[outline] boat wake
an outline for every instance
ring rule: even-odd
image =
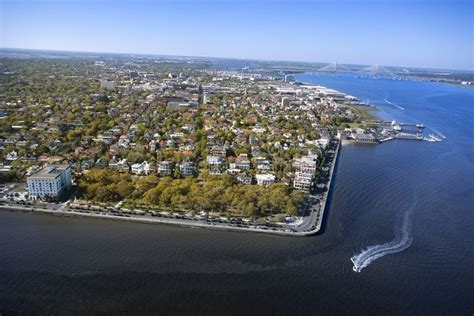
[[[410,246],[412,242],[411,229],[411,221],[410,219],[416,205],[416,201],[403,215],[401,231],[397,232],[395,239],[387,243],[376,245],[370,246],[359,253],[354,255],[351,259],[353,266],[353,271],[357,273],[361,272],[362,270],[374,261],[378,259],[387,255],[400,252],[406,249]]]
[[[432,127],[427,127],[430,129],[435,133],[438,134],[436,135],[442,138],[442,139],[446,139],[446,136],[444,135],[438,130]]]
[[[430,126],[425,126],[428,128],[433,131],[436,137],[436,138],[440,138],[441,140],[446,139],[446,136],[444,135],[438,130],[437,129]],[[405,108],[397,104],[392,102],[386,97],[384,101],[385,101],[385,103],[389,104],[401,110],[405,110]],[[410,116],[406,115],[409,118],[415,122],[419,124],[421,124],[419,121],[414,118]],[[434,140],[437,141],[439,140]]]
[[[386,99],[384,100],[386,103],[391,105],[401,110],[405,110],[405,108],[399,105],[388,100],[388,98],[384,98]]]

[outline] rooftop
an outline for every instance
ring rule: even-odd
[[[66,165],[55,165],[53,166],[47,166],[38,171],[37,173],[29,177],[29,178],[46,179],[53,179],[57,177],[61,172],[62,171],[68,168],[70,168],[70,166]]]

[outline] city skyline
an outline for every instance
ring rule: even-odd
[[[409,3],[402,1],[391,3],[383,1],[303,2],[292,3],[267,1],[256,3],[245,2],[205,1],[194,3],[183,1],[176,3],[162,1],[155,3],[144,1],[132,4],[124,2],[113,3],[106,1],[97,2],[25,1],[15,2],[3,1],[1,7],[2,23],[1,48],[15,48],[115,53],[213,57],[258,60],[308,62],[332,62],[336,60],[342,64],[377,64],[389,66],[473,70],[472,50],[474,44],[472,38],[472,3],[460,1],[453,3],[438,1],[431,3],[420,1]]]

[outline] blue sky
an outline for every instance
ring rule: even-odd
[[[108,0],[86,1],[72,0],[54,1],[0,0],[0,47],[107,52],[119,52],[244,58],[251,59],[331,62],[361,64],[378,64],[390,66],[412,66],[455,69],[473,69],[474,32],[473,1],[420,1],[416,0],[318,1],[275,1],[269,0],[257,1],[228,0],[202,1],[116,1]]]

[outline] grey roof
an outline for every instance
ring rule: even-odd
[[[35,174],[29,177],[29,179],[53,179],[59,176],[60,172],[71,167],[68,165],[52,165],[44,167]]]

